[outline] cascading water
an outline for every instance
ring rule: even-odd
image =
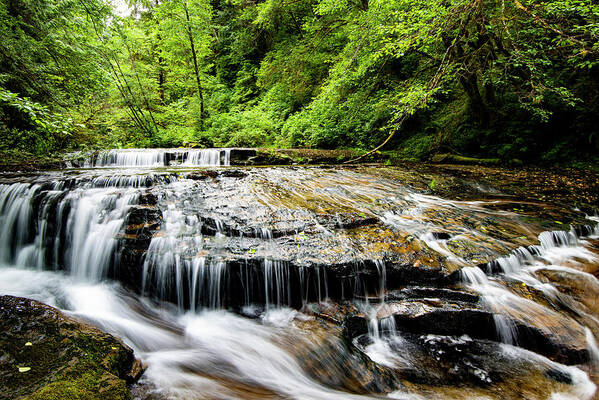
[[[572,308],[577,308],[573,301],[563,295],[552,285],[541,281],[534,273],[540,269],[558,270],[577,275],[586,274],[575,269],[558,265],[573,258],[585,260],[589,262],[599,262],[599,257],[580,245],[580,241],[573,232],[553,231],[539,234],[539,245],[528,248],[520,247],[508,256],[499,258],[488,264],[486,270],[491,272],[497,269],[511,281],[519,282],[523,287],[530,287],[541,292],[550,300],[563,303]],[[555,312],[532,301],[514,294],[497,282],[490,281],[479,267],[466,267],[460,271],[465,283],[481,294],[484,300],[493,311],[497,312],[494,317],[498,335],[502,342],[509,344],[518,344],[518,337],[513,318],[521,318],[523,314],[530,315],[551,315]],[[585,330],[588,347],[594,347],[594,337],[588,335],[589,331]],[[597,279],[587,274],[593,281]]]
[[[116,238],[122,226],[129,207],[137,203],[139,194],[135,189],[125,188],[95,188],[86,184],[74,190],[62,189],[60,183],[52,183],[46,187],[35,184],[24,184],[17,183],[10,185],[0,185],[0,210],[5,210],[0,218],[3,226],[0,256],[3,262],[20,266],[34,266],[40,269],[64,269],[69,270],[78,277],[96,280],[105,277],[111,265],[115,262]]]
[[[231,149],[218,150],[220,149],[206,149],[204,150],[191,150],[187,152],[183,165],[188,166],[230,166],[230,161]]]
[[[195,166],[229,166],[231,157],[231,149],[173,149],[169,150],[165,149],[121,149],[104,152],[90,157],[85,161],[84,166],[88,168],[95,167],[156,167],[172,165]]]
[[[29,240],[31,226],[30,222],[33,212],[32,208],[33,198],[40,188],[39,186],[26,184],[17,183],[9,186],[4,185],[0,187],[0,210],[2,213],[0,219],[2,227],[2,234],[0,240],[0,259],[4,262],[12,262],[25,243]]]
[[[494,212],[485,207],[495,202],[450,201],[414,192],[402,183],[351,170],[269,168],[246,170],[247,178],[210,174],[195,180],[186,176],[190,166],[229,166],[229,150],[116,150],[90,162],[89,167],[138,166],[129,174],[104,168],[44,176],[4,178],[0,187],[0,293],[33,297],[64,309],[124,339],[149,366],[141,386],[168,398],[257,398],[338,399],[390,396],[394,398],[501,398],[500,392],[516,396],[475,364],[468,367],[485,385],[454,394],[453,382],[418,386],[439,371],[425,378],[413,375],[435,364],[425,357],[437,357],[448,348],[468,349],[489,344],[467,336],[423,334],[402,317],[444,313],[442,294],[463,296],[448,301],[450,308],[475,292],[481,297],[476,312],[492,312],[495,334],[492,360],[506,382],[517,382],[523,370],[547,388],[544,394],[590,399],[596,389],[585,373],[518,347],[523,324],[551,331],[547,321],[555,321],[566,334],[581,332],[583,345],[594,361],[599,357],[595,337],[599,324],[592,304],[572,296],[548,278],[569,277],[599,294],[599,281],[585,269],[597,264],[599,256],[589,241],[598,234],[596,225],[573,232],[539,232],[537,244],[510,243],[507,238],[529,236],[534,227],[521,222],[516,213]],[[338,337],[345,315],[364,315],[367,329],[350,342],[379,366],[375,368],[354,355]],[[360,369],[369,377],[382,373],[379,368],[408,380],[409,385],[363,381]],[[490,218],[510,232],[498,238],[485,229]],[[458,270],[463,280],[444,293],[438,288]],[[570,377],[571,384],[556,383],[545,377],[548,371]],[[540,296],[521,295],[527,288]],[[179,169],[154,168],[177,164]],[[107,278],[123,280],[123,286]]]
[[[95,160],[86,162],[87,167],[120,166],[120,167],[143,166],[162,166],[166,165],[165,153],[161,150],[143,150],[131,149],[129,150],[111,150],[105,153],[100,153]]]

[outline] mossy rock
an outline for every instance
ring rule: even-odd
[[[47,400],[61,399],[78,400],[123,400],[132,398],[127,385],[138,379],[142,372],[141,364],[135,358],[132,350],[118,339],[95,328],[71,318],[54,308],[33,300],[8,296],[0,296],[0,341],[3,353],[0,359],[0,399]]]

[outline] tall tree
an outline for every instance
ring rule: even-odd
[[[187,1],[182,1],[185,13],[187,29],[190,47],[191,54],[193,61],[194,68],[198,91],[198,95],[200,100],[200,129],[203,130],[204,128],[204,100],[202,87],[198,64],[197,53],[196,53],[194,37]]]
[[[203,131],[206,114],[204,86],[202,83],[204,72],[210,52],[210,47],[213,37],[210,29],[212,14],[212,10],[210,2],[206,0],[169,0],[161,3],[155,11],[157,16],[160,21],[159,32],[163,47],[164,62],[167,67],[172,78],[177,81],[176,85],[187,86],[187,77],[192,77],[199,104],[199,129]],[[187,46],[180,46],[186,41]]]
[[[98,61],[97,39],[86,9],[91,8],[97,10],[97,18],[105,23],[111,15],[111,8],[101,0],[62,1],[58,0],[0,0],[0,88],[5,95],[0,102],[0,134],[5,140],[0,145],[37,152],[47,152],[67,145],[75,125],[57,128],[55,115],[61,120],[74,122],[64,114],[77,113],[81,110],[92,108],[108,85],[108,77]]]

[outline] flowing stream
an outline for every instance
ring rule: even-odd
[[[93,324],[125,340],[148,367],[133,392],[139,399],[336,399],[367,398],[422,399],[592,399],[595,395],[599,356],[595,337],[599,334],[599,230],[597,217],[580,215],[581,224],[551,230],[543,216],[523,215],[509,197],[473,186],[474,200],[442,199],[431,194],[422,178],[404,170],[373,167],[345,168],[288,167],[231,167],[231,149],[165,150],[116,150],[89,158],[81,168],[25,174],[0,174],[0,293],[37,299]]]

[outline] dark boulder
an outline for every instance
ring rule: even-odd
[[[230,149],[230,165],[243,165],[252,164],[250,160],[251,158],[256,157],[257,153],[257,149],[236,148]]]
[[[378,224],[380,222],[378,218],[374,217],[370,217],[364,214],[352,213],[339,213],[335,214],[318,214],[317,217],[318,222],[322,225],[332,229],[349,229]]]
[[[0,399],[10,399],[21,398],[31,400],[78,399],[119,400],[132,398],[127,385],[135,382],[143,372],[140,362],[135,359],[133,351],[118,339],[93,327],[67,316],[55,308],[33,300],[8,296],[0,296],[0,341],[2,345],[2,355],[0,359]]]
[[[148,191],[146,192],[141,194],[138,201],[139,205],[143,205],[154,206],[157,204],[157,199],[156,195]]]
[[[458,336],[467,335],[472,338],[496,341],[501,341],[497,326],[498,320],[495,314],[475,304],[471,304],[433,299],[423,299],[421,300],[407,300],[389,303],[380,308],[377,317],[380,323],[381,319],[392,317],[398,331],[419,335],[426,334],[450,336]],[[566,321],[541,321],[544,325],[537,325],[530,320],[509,318],[505,316],[501,319],[512,325],[516,340],[515,345],[543,355],[555,361],[569,365],[580,364],[590,361],[583,329],[574,321],[570,321],[570,325],[565,326]],[[355,338],[368,332],[368,321],[364,315],[353,314],[347,316],[343,323],[343,337],[350,342]]]
[[[157,230],[162,222],[162,212],[157,208],[145,206],[133,206],[129,211],[125,220],[125,232],[128,234],[140,234],[144,232]]]
[[[199,181],[207,180],[207,179],[211,178],[213,179],[218,177],[218,172],[214,170],[199,170],[201,171],[196,171],[188,173],[184,177],[187,179]]]
[[[432,232],[431,234],[435,240],[447,240],[451,238],[451,236],[449,233],[445,232]]]
[[[240,170],[236,170],[226,169],[227,170],[220,171],[219,174],[220,177],[240,178],[244,178],[248,176],[248,174],[247,173]]]
[[[120,281],[126,286],[138,291],[140,288],[142,269],[145,256],[154,235],[159,232],[163,221],[162,212],[157,208],[150,206],[132,206],[126,216],[123,229],[117,238],[118,242],[117,249],[117,261],[109,272],[109,277]]]

